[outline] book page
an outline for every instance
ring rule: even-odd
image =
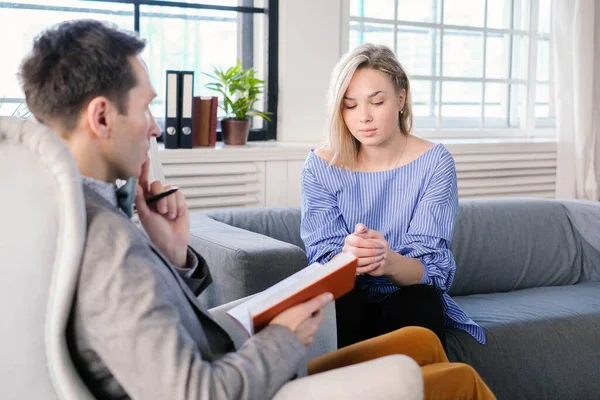
[[[249,335],[254,335],[254,328],[251,315],[248,309],[245,305],[247,303],[243,303],[229,310],[227,313],[236,320]]]

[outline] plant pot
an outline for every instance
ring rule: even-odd
[[[250,129],[251,120],[225,119],[221,121],[221,124],[223,140],[226,145],[245,145],[247,142]]]

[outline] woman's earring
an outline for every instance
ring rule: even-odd
[[[400,112],[400,114],[403,114],[404,110],[402,109]]]

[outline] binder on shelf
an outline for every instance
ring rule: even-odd
[[[201,97],[200,123],[200,146],[209,146],[210,119],[210,104],[211,98],[205,97]]]
[[[166,149],[175,149],[179,148],[179,135],[180,123],[179,112],[180,108],[179,81],[179,75],[178,71],[166,70],[166,77],[165,108],[165,122],[164,143]]]
[[[194,99],[194,105],[193,120],[194,132],[193,147],[205,147],[209,146],[214,147],[216,143],[216,135],[217,111],[218,97],[204,97],[196,96]]]
[[[187,149],[192,148],[193,140],[193,95],[194,73],[193,71],[179,71],[180,105],[179,115],[180,117],[180,128],[178,132],[179,136],[179,148],[185,148]]]
[[[211,98],[210,119],[209,141],[208,145],[211,147],[215,147],[216,143],[217,129],[217,125],[218,97],[214,96]]]
[[[195,96],[193,99],[193,147],[201,147],[201,117],[200,115],[202,99],[200,96]]]

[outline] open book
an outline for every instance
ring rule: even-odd
[[[336,299],[353,289],[356,277],[357,258],[350,252],[337,255],[330,261],[324,264],[314,263],[258,294],[228,311],[229,315],[245,329],[247,333],[251,335],[263,328],[275,317],[288,308],[311,299],[320,294],[327,292],[332,293]]]

